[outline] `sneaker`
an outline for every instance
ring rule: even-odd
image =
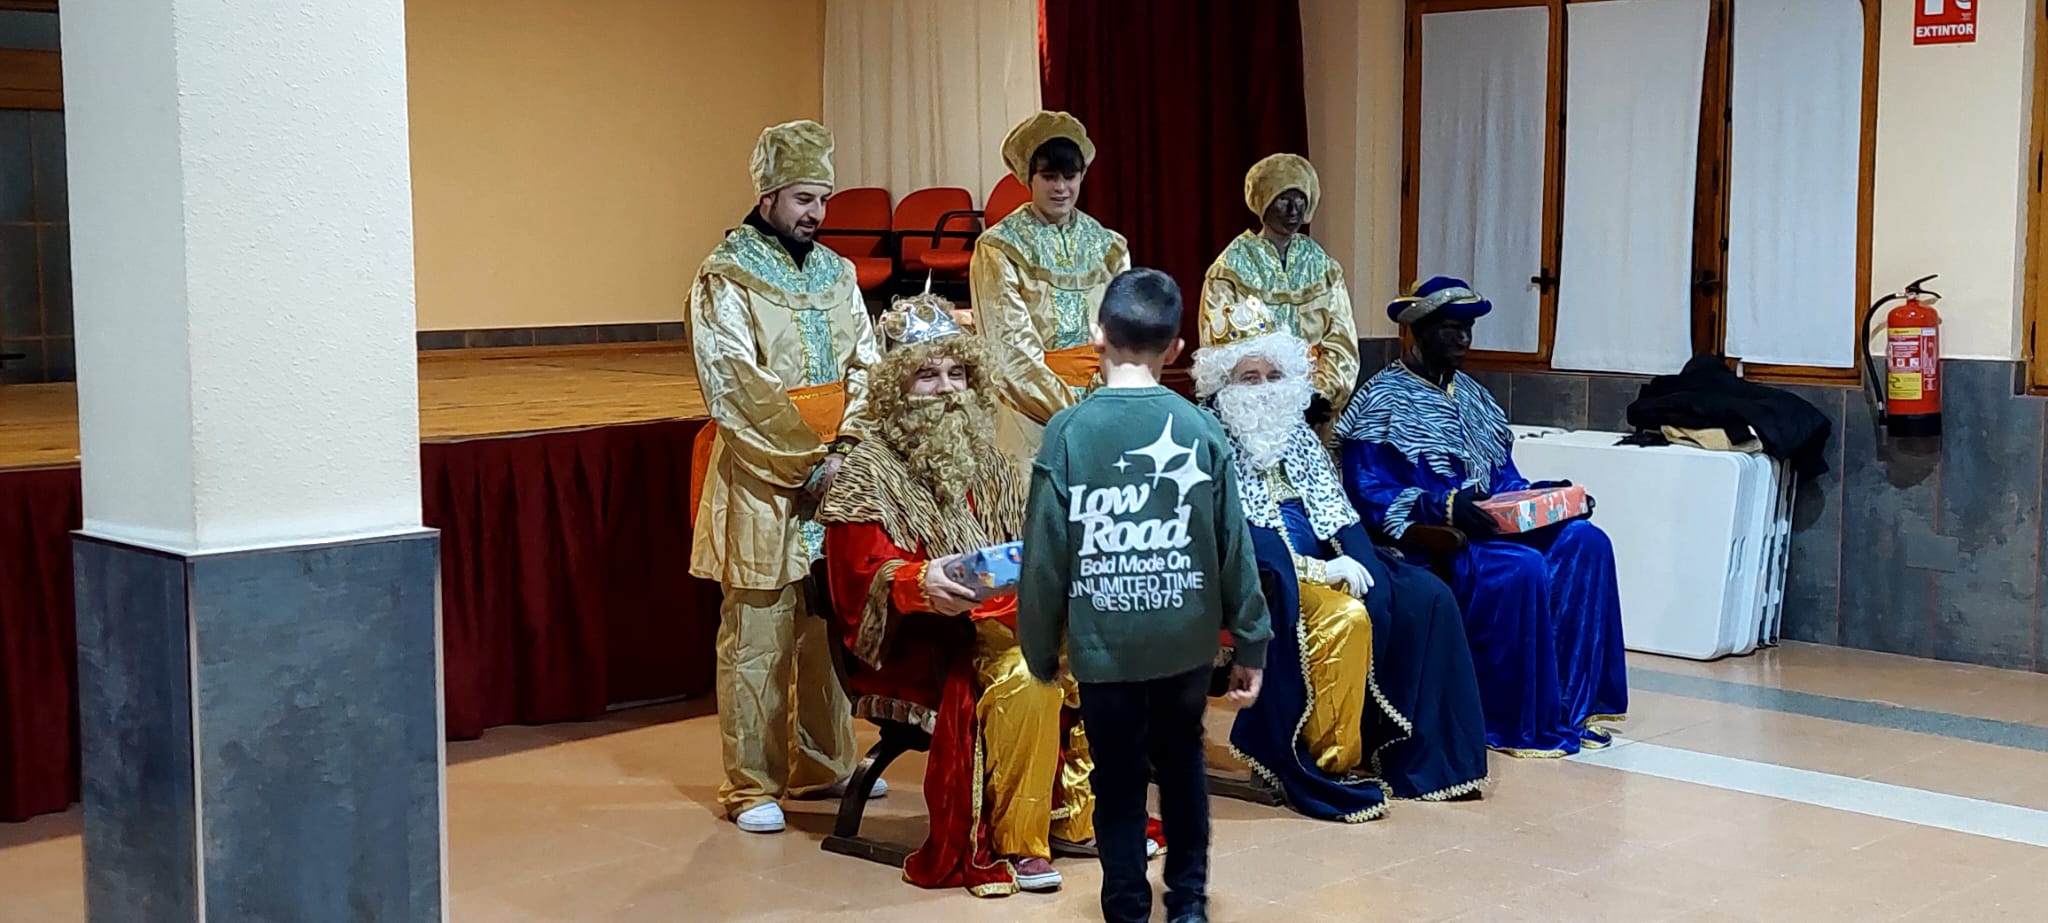
[[[743,831],[753,833],[779,833],[785,829],[785,818],[782,810],[776,802],[768,802],[743,811],[735,817],[736,825]]]
[[[1050,838],[1050,847],[1055,856],[1074,858],[1099,858],[1099,850],[1094,839],[1090,839],[1084,842],[1068,840],[1055,836]]]
[[[853,777],[848,777],[840,780],[825,790],[824,794],[831,798],[844,798],[849,792],[851,788]],[[882,798],[886,796],[889,790],[886,779],[876,777],[869,795],[870,800]]]
[[[1099,858],[1099,849],[1096,839],[1077,842],[1056,837],[1050,837],[1051,850],[1055,855],[1074,858]],[[1165,852],[1162,829],[1157,819],[1153,819],[1148,822],[1146,843],[1146,856],[1148,860],[1157,858]]]
[[[1048,892],[1057,890],[1063,885],[1063,878],[1047,859],[1034,857],[1010,860],[1019,889],[1028,892]]]

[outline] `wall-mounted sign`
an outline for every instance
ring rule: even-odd
[[[1975,7],[1977,0],[1913,0],[1915,8],[1914,27],[1914,45],[1927,45],[1973,43],[1976,37]]]

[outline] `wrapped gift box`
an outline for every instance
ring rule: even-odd
[[[985,599],[1013,590],[1021,579],[1021,542],[1010,543],[984,548],[962,557],[952,577],[955,581],[972,588]]]
[[[1567,487],[1534,489],[1504,493],[1476,502],[1476,506],[1490,515],[1503,534],[1525,533],[1584,516],[1589,512],[1586,491],[1575,485]]]

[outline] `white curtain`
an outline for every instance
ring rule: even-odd
[[[1863,12],[1859,0],[1738,0],[1733,9],[1733,68],[1726,338],[1728,355],[1751,362],[1845,368],[1855,365],[1856,263],[1863,59]]]
[[[835,166],[840,187],[882,186],[899,198],[918,189],[942,185],[968,188],[977,204],[1006,172],[998,149],[1008,130],[1040,107],[1036,0],[827,0],[824,52],[824,122],[837,135]]]
[[[1660,374],[1676,371],[1690,356],[1691,279],[1699,121],[1709,0],[1608,0],[1569,5],[1562,255],[1553,366],[1562,369]]]
[[[1494,303],[1494,312],[1474,329],[1476,348],[1533,354],[1540,346],[1540,291],[1530,280],[1541,273],[1550,15],[1543,7],[1429,14],[1423,17],[1417,256],[1417,276],[1449,275],[1464,278]]]

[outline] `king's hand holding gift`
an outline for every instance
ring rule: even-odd
[[[923,588],[933,611],[946,616],[960,616],[969,614],[980,604],[981,598],[972,587],[964,584],[955,577],[963,555],[951,555],[932,560],[926,565],[923,577]]]

